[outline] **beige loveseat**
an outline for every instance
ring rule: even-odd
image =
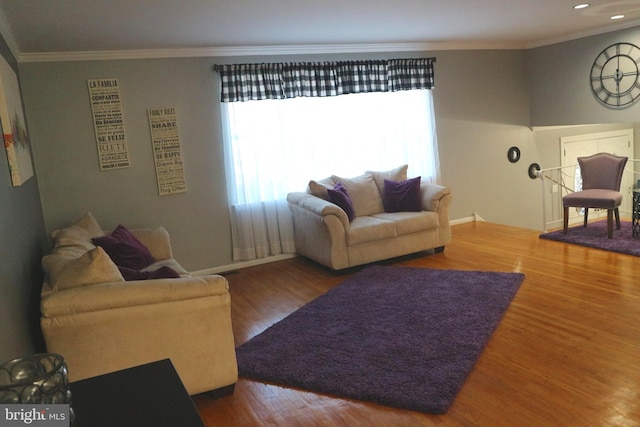
[[[102,247],[96,247],[91,239],[105,235],[92,215],[88,214],[71,226],[53,233],[54,244],[53,253],[44,257],[42,263],[46,274],[41,296],[41,325],[48,351],[61,354],[68,365],[70,382],[162,359],[170,358],[190,395],[215,390],[222,393],[232,392],[238,375],[231,321],[229,292],[227,280],[219,274],[193,278],[173,259],[169,236],[165,228],[130,230],[147,249],[156,260],[140,275],[169,269],[181,277],[125,281],[119,269]]]
[[[392,170],[382,172],[368,171],[363,175],[353,178],[330,177],[319,181],[311,181],[306,192],[290,192],[286,198],[293,217],[296,249],[297,253],[316,261],[332,269],[337,270],[432,249],[441,252],[451,239],[448,211],[452,198],[450,190],[446,187],[428,183],[419,183],[418,206],[414,211],[390,211],[385,206],[385,179],[392,184],[407,182],[407,164]],[[337,183],[347,192],[353,206],[353,218],[341,207],[329,200],[331,191],[336,189]]]

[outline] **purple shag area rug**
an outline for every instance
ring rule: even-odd
[[[257,380],[348,398],[372,402],[383,405],[433,414],[443,414],[448,410],[523,281],[525,275],[518,273],[442,270],[406,267],[369,266],[237,348],[237,355],[240,375]]]
[[[627,221],[621,221],[621,229],[617,230],[614,223],[613,238],[607,239],[607,222],[604,220],[590,223],[585,227],[581,225],[569,228],[566,235],[560,230],[542,234],[538,237],[545,239],[574,244],[578,245],[636,256],[640,256],[640,237],[632,237],[632,223]]]

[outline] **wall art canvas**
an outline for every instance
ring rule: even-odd
[[[29,137],[27,132],[17,75],[4,58],[0,56],[0,121],[13,186],[20,186],[33,176],[33,169]]]

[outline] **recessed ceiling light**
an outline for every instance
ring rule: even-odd
[[[583,9],[588,7],[591,5],[588,3],[583,3],[581,4],[575,5],[573,8],[577,10],[579,9]]]
[[[615,15],[610,18],[612,20],[617,20],[622,19],[626,16],[624,15]]]

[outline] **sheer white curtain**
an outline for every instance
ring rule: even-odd
[[[333,174],[348,177],[360,175],[366,170],[388,170],[403,164],[409,164],[409,176],[421,176],[424,182],[439,182],[439,161],[431,90],[404,90],[395,92],[376,92],[327,97],[299,98],[222,103],[222,120],[225,125],[225,163],[231,216],[234,260],[247,260],[295,252],[292,221],[286,201],[287,192],[305,190],[310,179],[321,179]]]

